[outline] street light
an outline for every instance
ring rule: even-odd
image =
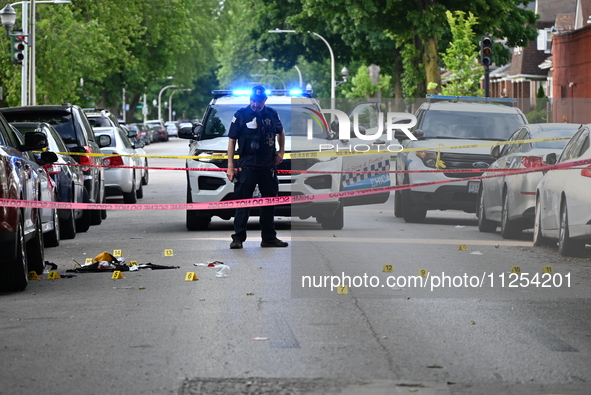
[[[23,32],[18,34],[29,38],[27,44],[30,48],[30,55],[26,50],[23,52],[24,58],[22,62],[21,85],[21,105],[36,105],[36,67],[35,44],[35,17],[36,13],[35,4],[71,4],[70,0],[45,0],[35,1],[21,1],[6,5],[0,12],[0,18],[9,36],[13,34],[10,33],[16,22],[16,13],[13,6],[22,5],[23,9],[23,16],[22,18]],[[28,10],[30,4],[30,14]]]
[[[166,89],[173,88],[178,88],[178,86],[176,85],[168,85],[161,89],[158,96],[158,120],[162,120],[161,107],[161,98],[162,94]]]
[[[169,106],[169,115],[168,120],[171,121],[172,121],[172,97],[174,93],[178,92],[179,90],[173,90],[169,96],[168,104]],[[192,91],[192,89],[188,88],[184,89],[181,89],[180,91]]]
[[[335,107],[335,89],[337,85],[337,81],[335,79],[335,61],[333,51],[330,45],[326,39],[317,33],[309,31],[307,32],[310,33],[321,39],[326,45],[328,47],[331,59],[331,108],[334,109]],[[282,30],[277,28],[274,30],[269,30],[268,33],[296,33],[296,30]],[[346,77],[343,82],[338,83],[339,86],[341,83],[346,82]],[[348,76],[348,69],[347,74]]]
[[[298,74],[299,78],[299,83],[298,87],[301,88],[302,88],[303,84],[303,80],[301,71],[300,70],[297,65],[294,65],[294,67]],[[267,62],[270,60],[266,58],[262,58],[257,60],[260,62]]]

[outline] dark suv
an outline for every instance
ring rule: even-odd
[[[60,105],[44,105],[20,107],[1,108],[0,111],[8,122],[47,122],[55,128],[70,151],[80,155],[73,155],[77,162],[82,165],[84,177],[84,201],[90,203],[101,203],[105,202],[104,183],[104,170],[101,166],[102,160],[101,156],[88,155],[84,154],[101,154],[100,148],[110,144],[110,139],[100,142],[96,141],[92,128],[85,114],[79,106],[67,103]],[[84,210],[83,216],[76,221],[76,232],[86,232],[90,225],[99,225],[106,216],[106,210]]]

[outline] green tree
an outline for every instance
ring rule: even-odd
[[[442,87],[442,93],[445,95],[462,96],[482,96],[483,93],[479,83],[483,73],[483,69],[477,63],[478,47],[474,45],[474,35],[472,27],[477,24],[477,20],[472,13],[468,13],[468,18],[465,17],[466,13],[462,11],[455,11],[454,13],[447,11],[446,16],[451,29],[453,40],[447,49],[446,53],[441,54],[442,59],[446,69],[452,74],[447,84]]]

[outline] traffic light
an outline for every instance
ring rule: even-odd
[[[24,52],[26,48],[25,40],[25,36],[17,34],[10,36],[11,42],[11,50],[12,60],[15,65],[21,65],[23,60],[25,56]]]
[[[486,67],[491,66],[493,61],[492,58],[493,53],[492,46],[492,38],[486,36],[481,39],[480,44],[480,54],[481,64]]]

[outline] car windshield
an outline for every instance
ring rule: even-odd
[[[532,135],[532,139],[560,138],[568,138],[564,140],[551,141],[537,142],[531,144],[533,148],[549,149],[553,149],[562,150],[567,145],[570,139],[577,131],[577,129],[570,130],[556,130],[540,132]]]
[[[92,127],[108,127],[112,126],[112,125],[108,118],[106,118],[99,116],[95,117],[91,116],[86,117],[88,118],[89,122]]]
[[[268,105],[277,111],[287,136],[307,136],[308,120],[312,120],[312,126],[313,136],[317,138],[326,138],[327,131],[323,121],[309,109],[314,105],[296,104],[298,105],[282,104]],[[240,109],[245,107],[245,105],[214,105],[210,109],[204,121],[204,129],[203,138],[207,139],[217,137],[228,136],[229,128],[235,113]]]
[[[437,137],[448,138],[476,139],[497,140],[507,140],[516,129],[524,123],[523,119],[517,114],[499,113],[484,113],[453,111],[443,111],[431,110],[426,113],[421,128],[424,134],[423,138],[433,138]]]
[[[48,123],[55,128],[65,144],[77,144],[76,133],[73,127],[72,116],[71,114],[62,112],[58,113],[42,112],[8,112],[3,114],[9,122],[33,122],[38,123],[43,122]]]

